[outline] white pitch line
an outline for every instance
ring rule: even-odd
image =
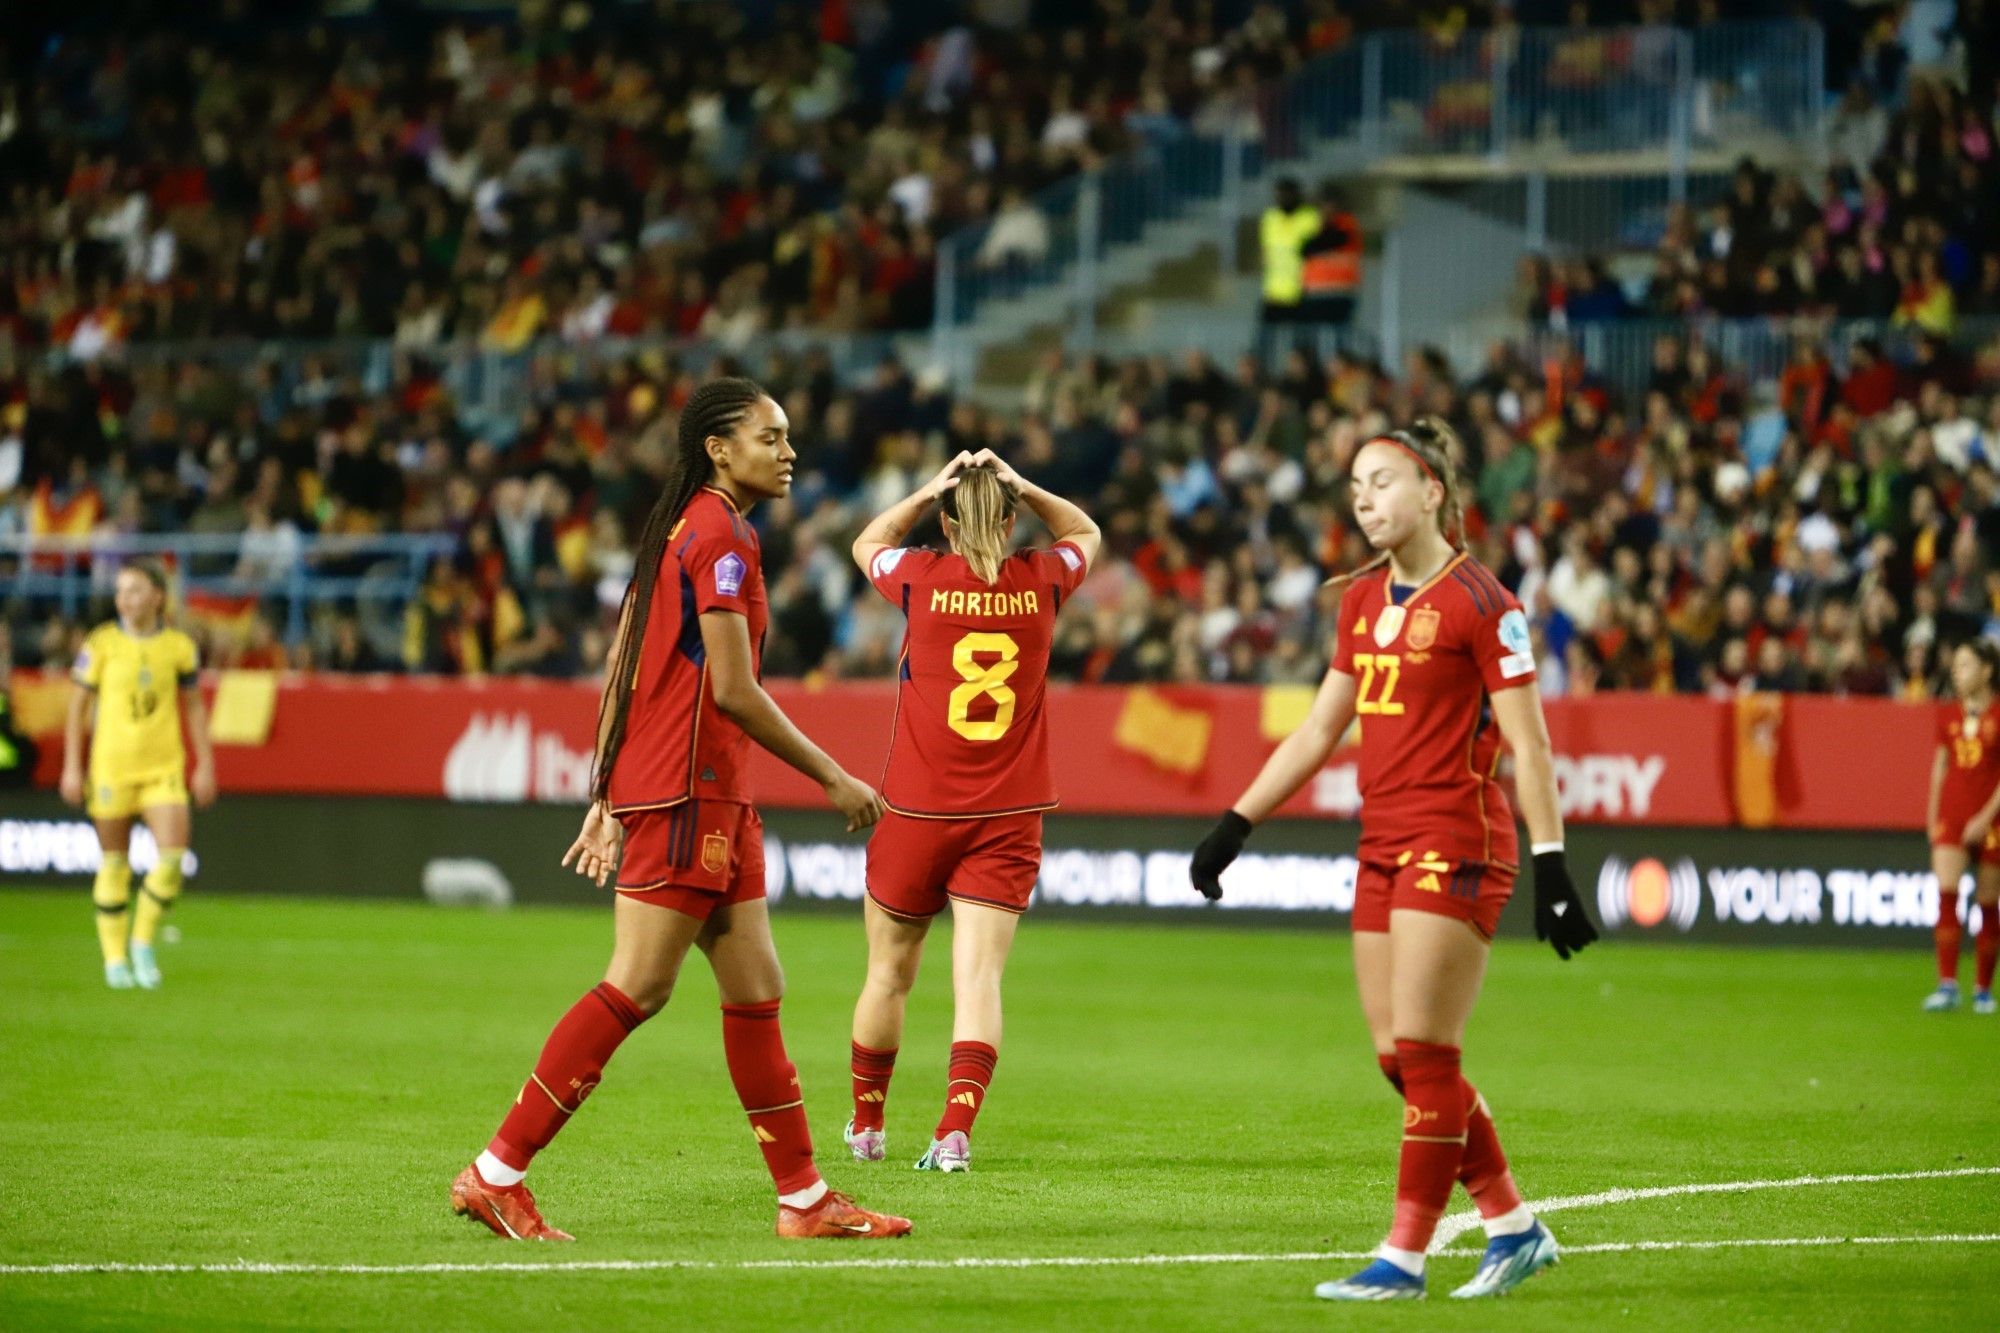
[[[487,1273],[815,1270],[937,1270],[1124,1267],[1349,1261],[1373,1257],[1373,1251],[1311,1251],[1307,1252],[1105,1256],[962,1257],[949,1259],[893,1258],[821,1261],[805,1260],[636,1260],[391,1264],[382,1265],[263,1262],[244,1260],[199,1264],[109,1262],[0,1265],[0,1276],[44,1276],[90,1274],[390,1275]],[[1620,1189],[1534,1201],[1530,1206],[1538,1214],[1651,1198],[1913,1180],[2000,1176],[2000,1167],[1971,1167],[1891,1173],[1854,1173]],[[1615,1242],[1562,1247],[1567,1254],[1581,1254],[1858,1245],[2000,1243],[2000,1232],[1906,1236],[1810,1237],[1681,1241]],[[1480,1223],[1475,1212],[1446,1218],[1431,1249],[1435,1253]]]
[[[1717,1193],[1735,1193],[1831,1185],[1872,1183],[2000,1175],[2000,1167],[1969,1167],[1888,1173],[1858,1173],[1798,1176],[1789,1178],[1700,1183],[1640,1188],[1617,1188],[1590,1194],[1562,1196],[1528,1202],[1528,1206],[1536,1215],[1638,1200]],[[1429,1250],[1438,1253],[1481,1224],[1477,1212],[1467,1211],[1447,1217],[1440,1223]]]
[[[1118,1267],[1355,1261],[1373,1257],[1374,1251],[1316,1251],[1281,1253],[1230,1253],[1120,1256],[969,1257],[950,1259],[892,1258],[822,1261],[796,1260],[704,1261],[690,1260],[646,1260],[385,1264],[325,1264],[237,1261],[201,1264],[106,1262],[0,1266],[0,1276],[127,1275],[157,1274],[361,1276],[495,1273],[514,1274],[685,1271],[750,1271],[941,1270]],[[1698,1241],[1640,1241],[1564,1246],[1565,1255],[1865,1245],[2000,1243],[2000,1233],[1958,1233],[1929,1235],[1758,1238]]]
[[[1124,1256],[1062,1256],[856,1259],[852,1260],[747,1260],[743,1261],[645,1260],[387,1264],[327,1264],[239,1261],[202,1264],[82,1263],[0,1266],[0,1276],[24,1275],[113,1274],[394,1275],[485,1273],[708,1271],[917,1269],[922,1270],[1136,1267],[1363,1260],[1374,1256],[1372,1251],[1313,1251],[1285,1253],[1164,1254]]]
[[[1879,1245],[1912,1243],[1955,1244],[2000,1243],[2000,1233],[1963,1233],[1900,1237],[1889,1236],[1764,1238],[1700,1241],[1652,1241],[1612,1242],[1560,1247],[1563,1254],[1603,1254],[1666,1251],[1714,1250],[1745,1248],[1825,1247],[1847,1245]]]

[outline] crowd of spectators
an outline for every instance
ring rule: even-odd
[[[1369,557],[1345,509],[1344,474],[1355,447],[1384,426],[1427,411],[1457,423],[1471,508],[1466,542],[1530,608],[1547,691],[1796,689],[1921,694],[1936,686],[1941,644],[2000,627],[2000,340],[1979,349],[1932,343],[1921,361],[1806,352],[1780,386],[1746,384],[1699,342],[1664,339],[1650,383],[1618,393],[1568,355],[1540,364],[1498,345],[1485,365],[1455,371],[1432,349],[1388,369],[1342,353],[1322,365],[1295,351],[1277,369],[1183,361],[1048,357],[1019,412],[990,411],[889,360],[862,384],[841,384],[824,355],[783,355],[751,367],[788,409],[802,456],[793,498],[758,509],[773,618],[766,668],[775,675],[888,676],[899,642],[901,619],[852,569],[846,547],[865,520],[918,485],[952,450],[993,446],[1034,479],[1085,504],[1106,527],[1105,556],[1060,619],[1053,672],[1071,680],[1311,682],[1324,670],[1338,592],[1322,582]],[[667,357],[610,363],[539,406],[507,446],[466,435],[435,391],[371,396],[339,374],[278,395],[260,370],[137,374],[96,366],[28,380],[12,396],[17,433],[0,440],[0,534],[87,515],[101,531],[242,533],[239,575],[278,579],[306,533],[439,533],[451,546],[400,616],[366,606],[323,609],[304,638],[284,643],[281,596],[246,617],[201,621],[215,662],[338,669],[591,675],[631,568],[631,540],[668,464],[676,414],[698,375]],[[81,627],[21,601],[10,607],[22,661],[62,662]],[[42,450],[39,445],[111,423],[88,452]]]
[[[929,320],[938,239],[953,228],[990,223],[972,262],[1001,270],[1049,252],[1049,222],[1028,200],[1041,187],[1137,145],[1240,124],[1258,135],[1259,89],[1367,31],[1414,27],[1443,42],[1492,23],[1707,22],[1712,5],[1671,0],[1526,0],[1493,4],[1438,0],[826,0],[794,4],[683,0],[598,4],[527,0],[504,22],[397,4],[368,19],[295,22],[299,9],[225,0],[197,15],[85,0],[73,10],[47,10],[18,34],[29,59],[0,60],[0,342],[92,359],[136,341],[225,337],[390,338],[410,349],[462,338],[509,351],[539,337],[694,335],[739,345],[761,329],[913,328]],[[1783,12],[1775,3],[1738,6],[1744,16]]]
[[[1882,6],[1881,21],[1867,33],[1851,82],[1830,117],[1827,171],[1816,180],[1743,160],[1719,196],[1668,208],[1653,254],[1538,256],[1524,261],[1521,284],[1527,317],[1553,328],[1624,318],[1811,316],[1882,321],[1945,335],[1963,315],[2000,317],[2000,3],[1964,3],[1930,16],[1963,57],[1947,65],[1914,63],[1902,34],[1923,25],[1891,21],[1935,6]]]
[[[1416,24],[1439,35],[1494,17],[1484,6],[1429,3],[976,0],[959,7],[848,0],[806,8],[704,4],[522,6],[518,25],[420,27],[417,42],[378,30],[223,23],[50,42],[28,80],[0,83],[0,535],[206,534],[236,538],[232,557],[194,556],[184,570],[273,591],[184,601],[214,663],[239,666],[589,676],[632,568],[631,542],[669,464],[677,408],[709,366],[657,349],[536,359],[518,418],[487,420],[423,348],[456,337],[510,350],[548,333],[582,344],[620,333],[685,333],[724,350],[771,326],[846,328],[921,320],[931,239],[950,222],[992,216],[996,265],[1039,245],[1023,192],[1127,143],[1242,111],[1259,84],[1369,28]],[[1872,138],[1857,100],[1839,135],[1870,168],[1812,202],[1801,184],[1745,167],[1725,200],[1671,230],[1661,314],[1740,311],[1743,291],[1784,290],[1820,310],[1857,259],[1877,303],[1903,268],[1920,287],[1915,353],[1802,339],[1781,377],[1754,384],[1686,331],[1663,338],[1647,384],[1605,385],[1574,354],[1496,348],[1485,365],[1454,367],[1429,349],[1396,366],[1294,352],[1281,364],[1049,357],[1016,412],[993,411],[890,359],[855,382],[822,351],[780,351],[750,367],[787,406],[803,455],[794,497],[759,510],[773,610],[771,673],[886,676],[901,634],[897,612],[865,591],[845,552],[853,533],[959,447],[991,446],[1101,518],[1107,556],[1063,614],[1053,668],[1064,680],[1310,682],[1324,669],[1338,591],[1322,585],[1368,556],[1345,511],[1344,472],[1359,442],[1421,410],[1457,423],[1472,500],[1467,543],[1529,606],[1548,691],[1806,689],[1923,694],[1936,687],[1939,644],[1994,628],[2000,595],[2000,345],[1947,336],[1992,275],[1994,128],[1990,59],[1953,90],[1911,75],[1895,55],[1921,4],[1894,8],[1848,55],[1868,99],[1909,96]],[[311,535],[360,541],[393,533],[431,536],[443,550],[405,603],[316,603],[300,635],[284,585]],[[254,359],[103,355],[135,339],[229,335],[393,335],[393,364],[327,349]],[[61,665],[83,628],[47,597],[0,606],[21,662]],[[1515,22],[1699,18],[1703,7],[1650,3],[1507,7]],[[1585,320],[1600,273],[1543,285],[1544,324]],[[355,549],[312,557],[311,572],[350,575],[385,566]],[[1958,24],[1991,23],[1992,7],[1964,0]]]
[[[998,234],[978,263],[1037,257],[1049,247],[1046,221],[1025,202],[1035,190],[1151,136],[1178,134],[1227,116],[1330,39],[1326,29],[1265,0],[974,0],[961,6],[879,0],[780,6],[670,0],[651,5],[523,3],[516,22],[301,27],[255,22],[244,0],[232,0],[211,22],[57,32],[29,75],[0,83],[0,341],[88,358],[147,339],[392,337],[405,348],[471,338],[508,351],[541,336],[694,335],[736,344],[765,328],[910,328],[928,321],[937,238],[951,228],[992,219]]]

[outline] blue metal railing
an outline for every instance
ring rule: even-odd
[[[406,347],[385,339],[297,340],[224,339],[130,344],[105,358],[135,370],[153,366],[206,368],[239,378],[265,420],[349,387],[368,398],[386,398],[420,367],[446,392],[462,427],[503,447],[513,439],[524,411],[558,402],[582,400],[600,394],[606,368],[634,360],[656,368],[671,361],[697,372],[728,356],[758,374],[779,356],[797,359],[824,352],[839,379],[858,380],[889,356],[916,346],[916,335],[881,332],[829,335],[790,330],[759,335],[740,344],[689,338],[611,338],[577,343],[550,336],[513,351],[494,350],[473,339]],[[44,353],[44,364],[56,369],[72,361],[65,351]]]
[[[1538,357],[1573,346],[1591,369],[1627,393],[1642,391],[1653,373],[1655,353],[1664,339],[1683,346],[1703,344],[1729,372],[1752,384],[1779,378],[1802,343],[1823,349],[1837,374],[1849,372],[1855,347],[1863,341],[1874,341],[1889,360],[1906,366],[1915,360],[1928,334],[1915,326],[1884,320],[1833,320],[1805,317],[1669,320],[1640,319],[1582,323],[1563,331],[1533,330],[1524,336],[1524,347]],[[1956,346],[1981,345],[2000,337],[2000,315],[1960,318],[1949,340]]]
[[[109,598],[119,570],[133,559],[157,559],[173,570],[177,593],[230,598],[256,597],[265,608],[282,607],[285,640],[295,643],[308,633],[310,609],[327,606],[399,610],[416,596],[433,561],[451,556],[457,543],[449,534],[308,536],[282,529],[248,534],[93,535],[77,538],[0,536],[0,602],[19,602],[75,619],[95,601]]]

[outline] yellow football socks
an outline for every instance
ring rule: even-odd
[[[127,960],[128,903],[130,898],[131,870],[126,854],[102,853],[93,885],[92,896],[96,911],[96,927],[105,964],[123,963]]]
[[[157,863],[145,878],[132,926],[132,942],[149,946],[153,944],[161,918],[181,893],[183,881],[183,860],[186,849],[161,847]]]

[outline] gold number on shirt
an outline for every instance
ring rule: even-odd
[[[1013,721],[1018,696],[1004,683],[1019,669],[1018,646],[1008,634],[974,631],[963,636],[953,647],[953,665],[966,683],[954,688],[949,698],[948,723],[954,731],[972,741],[993,741],[1004,735]],[[972,720],[968,714],[974,699],[988,695],[997,709],[992,719]],[[999,654],[999,660],[983,665],[975,659],[979,653]]]
[[[1404,704],[1393,697],[1400,674],[1400,656],[1395,654],[1354,654],[1353,662],[1362,675],[1356,698],[1356,712],[1365,715],[1402,715],[1405,710]],[[1378,692],[1373,689],[1379,677],[1382,684]]]
[[[1956,765],[1961,768],[1975,768],[1981,763],[1983,756],[1983,745],[1980,739],[1959,736],[1954,738],[1954,746]]]

